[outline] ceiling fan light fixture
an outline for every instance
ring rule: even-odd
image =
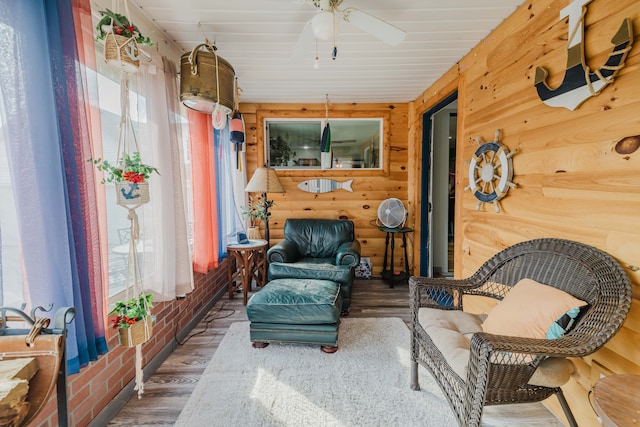
[[[337,22],[334,22],[334,13],[331,11],[321,11],[314,16],[311,20],[311,25],[314,36],[319,40],[326,41],[332,38],[334,34],[334,24],[337,25]]]

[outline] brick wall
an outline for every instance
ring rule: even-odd
[[[116,330],[109,328],[108,333],[109,352],[82,369],[80,373],[68,377],[69,425],[76,427],[87,426],[134,377],[134,366],[135,348],[126,348],[119,345]],[[182,331],[191,320],[227,286],[226,259],[219,267],[205,275],[194,273],[195,289],[182,299],[159,303],[155,303],[153,312],[155,319],[153,326],[153,337],[142,346],[143,354],[143,366],[147,365],[160,351],[172,342],[176,333]],[[31,424],[33,426],[54,427],[58,425],[56,396],[54,392],[48,403]]]

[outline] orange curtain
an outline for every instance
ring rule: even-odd
[[[206,274],[209,270],[218,267],[219,252],[218,213],[216,194],[216,169],[214,157],[213,127],[211,123],[211,116],[188,109],[188,112],[192,175],[193,209],[194,222],[193,227],[194,244],[193,253],[193,264],[194,272]]]

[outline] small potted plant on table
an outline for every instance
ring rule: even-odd
[[[273,202],[267,201],[265,207],[265,201],[259,196],[254,203],[254,198],[249,195],[249,207],[243,208],[242,213],[243,217],[248,218],[250,222],[247,232],[247,237],[250,239],[262,239],[262,237],[257,222],[259,220],[265,220],[269,214],[268,210],[273,204]]]

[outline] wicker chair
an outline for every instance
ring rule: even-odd
[[[438,278],[410,277],[411,320],[411,388],[419,391],[418,374],[418,363],[430,370],[447,397],[461,426],[479,426],[484,406],[542,401],[553,394],[557,396],[570,424],[577,425],[559,386],[551,388],[528,384],[530,379],[542,361],[549,357],[563,358],[587,356],[602,347],[620,328],[630,308],[631,302],[631,285],[621,266],[609,255],[598,249],[574,241],[546,238],[519,243],[500,252],[484,263],[478,271],[467,279],[453,280]],[[455,315],[451,310],[463,310],[462,295],[479,295],[502,300],[511,287],[524,277],[565,291],[590,304],[589,308],[566,335],[557,339],[536,339],[497,335],[481,332],[474,333],[470,338],[469,357],[466,366],[466,379],[456,374],[420,323],[418,313],[423,306],[438,309],[439,314]],[[442,306],[434,301],[442,301],[444,296],[453,301],[451,306]]]

